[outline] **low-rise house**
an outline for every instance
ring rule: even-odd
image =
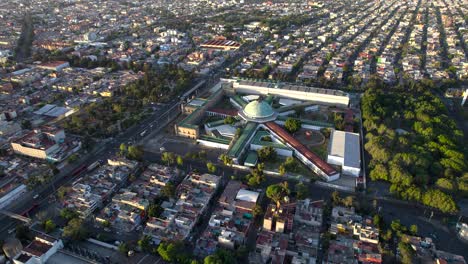
[[[81,148],[81,142],[75,141],[66,141],[64,130],[56,127],[44,126],[29,132],[11,142],[11,146],[15,153],[41,159],[53,161],[55,162],[60,161],[67,157]]]
[[[320,235],[320,230],[322,225],[323,201],[316,201],[312,202],[307,199],[281,205],[278,209],[274,204],[269,205],[264,217],[263,228],[257,236],[256,250],[248,257],[251,263],[283,263],[294,263],[298,264],[307,263],[315,263],[317,259],[318,255]]]
[[[59,250],[63,248],[63,244],[61,240],[58,240],[52,237],[47,235],[40,234],[35,237],[33,241],[25,247],[23,249],[18,255],[14,257],[13,262],[15,264],[45,264],[49,258]]]
[[[378,245],[379,241],[379,232],[370,218],[365,218],[355,213],[354,208],[350,208],[338,206],[332,209],[330,233],[337,237],[331,241],[328,251],[326,255],[324,263],[382,263],[382,256],[380,253]]]
[[[188,239],[193,228],[197,223],[202,215],[204,214],[211,199],[219,185],[220,177],[212,174],[202,174],[191,172],[184,179],[177,188],[176,193],[176,201],[165,207],[159,218],[151,218],[144,230],[144,234],[151,236],[155,243],[162,241],[183,240]]]
[[[311,226],[315,226],[320,227],[322,224],[323,218],[322,220],[323,214],[323,201],[317,201],[311,202],[309,198],[304,200],[300,200],[296,202],[296,208],[294,217],[294,221]]]
[[[259,193],[252,191],[246,190],[242,183],[237,181],[230,181],[218,201],[218,204],[210,218],[208,226],[202,234],[196,245],[195,253],[200,256],[205,256],[210,254],[217,247],[222,247],[231,249],[235,249],[242,245],[246,242],[249,233],[253,223],[253,218],[252,211],[258,200]]]

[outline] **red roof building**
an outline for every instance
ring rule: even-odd
[[[56,71],[59,71],[65,68],[70,67],[69,63],[65,61],[51,61],[53,62],[48,62],[42,63],[37,67],[44,69]]]
[[[212,49],[225,50],[225,51],[236,50],[241,46],[240,44],[234,41],[228,40],[219,39],[215,39],[206,42],[202,44],[201,45],[202,48]]]
[[[303,162],[315,172],[329,181],[338,179],[339,173],[330,165],[324,161],[317,155],[311,151],[292,136],[280,126],[274,122],[265,123],[266,128],[276,135],[287,145],[294,149],[294,154]]]

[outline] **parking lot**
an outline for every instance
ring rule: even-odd
[[[208,148],[200,145],[194,140],[178,137],[171,135],[166,134],[165,133],[141,143],[144,147],[145,151],[155,153],[159,153],[163,151],[172,152],[183,157],[187,154],[190,153],[194,154],[202,152],[206,152],[206,159],[213,161],[217,160],[220,155],[226,151],[222,149]]]

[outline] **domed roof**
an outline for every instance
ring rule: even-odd
[[[246,105],[243,111],[244,113],[247,117],[256,119],[259,118],[265,118],[273,116],[275,113],[271,106],[267,103],[268,102],[255,100]]]

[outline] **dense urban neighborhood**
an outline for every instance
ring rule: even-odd
[[[154,0],[4,0],[0,2],[0,154],[0,264],[129,263],[235,264],[240,263],[306,264],[321,263],[465,263],[468,256],[468,66],[468,2],[464,0]]]

